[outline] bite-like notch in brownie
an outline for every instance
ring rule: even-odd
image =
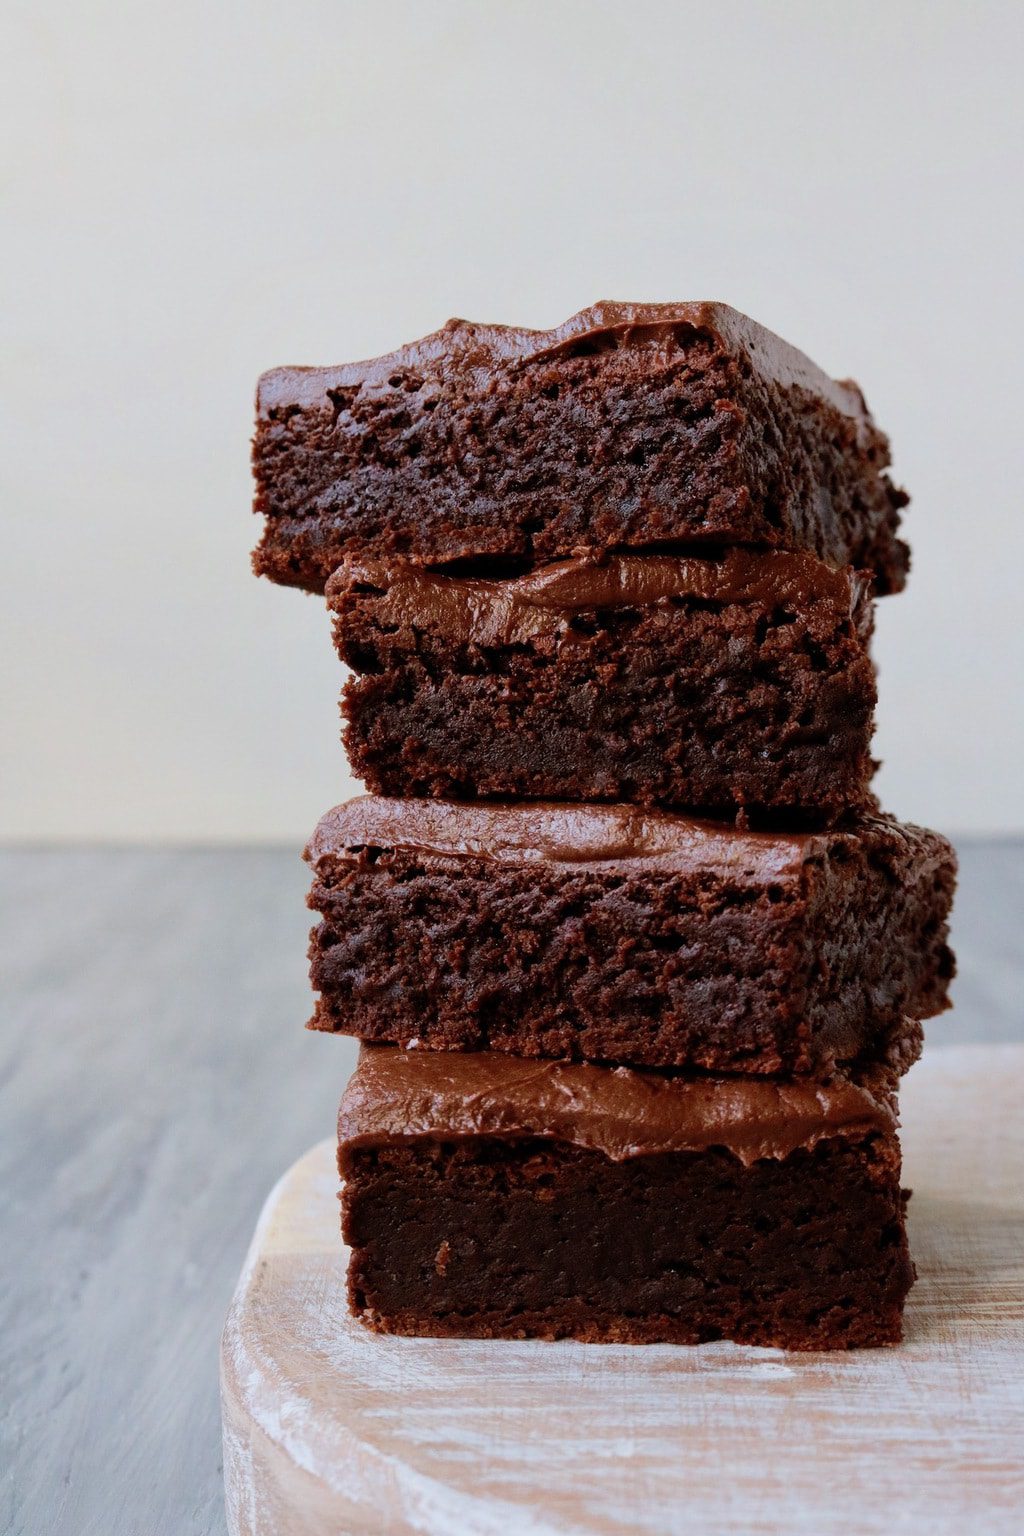
[[[311,980],[319,995],[312,1026],[368,1040],[443,1050],[498,1050],[520,1055],[730,1072],[829,1075],[835,1066],[874,1052],[910,1019],[929,1017],[945,1008],[953,961],[945,940],[955,878],[955,854],[942,836],[886,817],[866,815],[842,830],[797,834],[754,832],[637,807],[396,800],[368,796],[339,807],[322,818],[305,853],[315,872],[309,903],[323,918],[311,935]]]
[[[364,1046],[339,1113],[339,1165],[343,1180],[343,1233],[351,1249],[347,1290],[353,1314],[374,1330],[401,1334],[694,1344],[714,1339],[793,1349],[839,1349],[899,1342],[904,1298],[914,1278],[905,1233],[893,1083],[884,1073],[820,1084],[741,1078],[683,1078],[579,1064],[535,1063],[489,1054],[455,1056]]]
[[[869,579],[802,553],[732,549],[717,554],[638,554],[580,557],[504,577],[441,573],[398,560],[349,559],[330,580],[327,589],[339,655],[355,675],[344,688],[345,742],[355,773],[375,792],[388,795],[622,801],[723,811],[786,811],[824,823],[865,802],[874,765],[869,752],[877,687],[868,649],[873,611]]]
[[[548,332],[450,321],[442,330],[379,359],[331,368],[279,368],[259,380],[254,446],[255,510],[267,519],[254,559],[257,573],[318,592],[346,555],[403,556],[427,565],[486,555],[552,561],[580,551],[703,541],[794,549],[874,572],[878,592],[898,591],[905,581],[909,552],[896,535],[905,495],[885,475],[890,453],[855,384],[834,382],[797,350],[730,307],[716,303],[598,304]]]

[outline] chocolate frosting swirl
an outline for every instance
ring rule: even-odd
[[[597,1151],[616,1161],[654,1154],[724,1148],[747,1165],[764,1158],[782,1159],[827,1137],[893,1133],[897,1124],[891,1075],[881,1068],[859,1080],[839,1076],[826,1083],[762,1078],[673,1076],[633,1069],[520,1058],[489,1052],[461,1054],[364,1045],[340,1106],[338,1124],[340,1164],[355,1150],[408,1140],[446,1141],[486,1137],[537,1137]]]
[[[368,588],[374,593],[374,618],[388,626],[430,630],[458,642],[490,646],[522,645],[562,627],[576,614],[624,607],[643,608],[686,597],[719,604],[754,604],[771,609],[788,606],[798,613],[812,600],[826,600],[850,617],[858,616],[870,597],[870,581],[849,567],[835,568],[809,554],[734,547],[718,558],[691,554],[585,554],[503,579],[457,576],[395,560],[353,558],[344,563],[329,580],[326,590],[329,603],[337,609],[351,593]]]
[[[473,858],[515,864],[543,861],[573,865],[643,861],[664,870],[705,868],[737,880],[765,882],[796,873],[816,848],[824,852],[829,845],[827,834],[740,831],[732,825],[628,805],[557,802],[458,802],[394,798],[366,795],[336,807],[321,818],[303,855],[315,866],[356,856],[365,847],[403,850],[443,858]]]

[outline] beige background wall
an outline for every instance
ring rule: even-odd
[[[254,377],[274,362],[330,362],[369,355],[434,328],[451,314],[547,326],[597,298],[723,297],[780,331],[832,372],[857,376],[895,445],[897,474],[913,489],[914,577],[907,596],[883,605],[880,622],[882,791],[893,809],[953,830],[1021,828],[1022,724],[1021,133],[1022,5],[981,0],[776,0],[772,3],[407,2],[7,2],[2,147],[4,301],[0,427],[3,739],[1,832],[27,837],[301,839],[319,812],[351,789],[335,734],[338,675],[319,603],[250,578],[247,447]]]

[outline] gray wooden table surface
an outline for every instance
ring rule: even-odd
[[[17,850],[0,853],[0,986],[2,990],[0,1178],[0,1364],[2,1485],[0,1527],[11,1536],[180,1536],[223,1532],[217,1376],[218,1334],[260,1205],[277,1176],[312,1143],[332,1133],[336,1102],[355,1055],[350,1042],[307,1034],[305,868],[291,850]],[[1024,971],[1019,934],[1024,902],[1024,842],[960,842],[962,870],[954,937],[960,960],[955,1012],[931,1024],[928,1043],[1024,1039]]]

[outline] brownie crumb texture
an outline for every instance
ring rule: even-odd
[[[261,379],[253,454],[257,511],[267,519],[254,568],[274,580],[319,592],[348,553],[405,555],[425,564],[481,556],[516,556],[548,561],[586,549],[636,548],[707,541],[807,550],[828,561],[873,570],[879,593],[898,590],[904,585],[909,555],[897,532],[905,497],[885,475],[890,454],[855,385],[834,383],[799,352],[725,305],[598,305],[551,332],[525,332],[458,322],[383,359],[331,369],[278,369]]]
[[[903,1300],[912,1282],[895,1136],[853,1141],[835,1137],[780,1161],[764,1160],[747,1167],[723,1151],[657,1156],[616,1163],[594,1152],[536,1140],[408,1144],[351,1154],[343,1206],[344,1235],[352,1250],[347,1287],[355,1316],[376,1331],[423,1335],[692,1344],[723,1338],[747,1344],[805,1350],[887,1345],[900,1341]]]
[[[319,993],[312,1026],[373,1041],[445,1050],[495,1049],[521,1055],[716,1071],[825,1074],[908,1033],[905,1019],[924,1019],[946,1008],[953,962],[946,940],[956,861],[944,838],[882,818],[868,818],[855,831],[820,834],[796,843],[806,851],[790,871],[743,875],[723,857],[718,865],[697,853],[668,870],[658,858],[573,864],[525,857],[521,863],[387,846],[333,847],[330,830],[316,849],[310,904],[323,918],[310,935],[311,980]],[[486,841],[487,811],[452,807],[449,821]]]

